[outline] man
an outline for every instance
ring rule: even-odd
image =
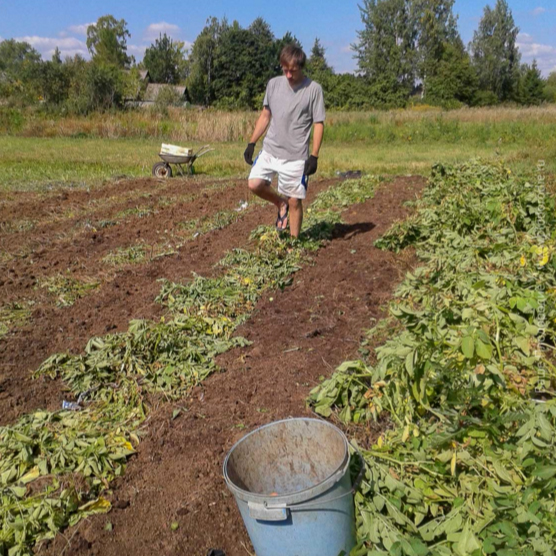
[[[315,173],[317,169],[319,152],[323,138],[325,113],[323,95],[321,86],[304,75],[306,56],[302,49],[290,43],[283,49],[280,56],[280,62],[284,75],[271,79],[267,85],[262,112],[258,119],[244,156],[246,163],[252,166],[248,183],[249,189],[256,195],[276,205],[278,213],[276,228],[280,231],[286,230],[289,224],[291,236],[299,237],[303,218],[302,200],[305,199],[309,176]],[[256,143],[265,132],[269,128],[263,143],[262,150],[253,163],[253,156]],[[278,174],[278,193],[271,188],[271,180]],[[309,156],[310,135],[314,126],[312,149]]]

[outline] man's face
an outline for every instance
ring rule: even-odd
[[[289,62],[285,62],[287,63],[282,64],[282,68],[283,72],[287,79],[290,86],[294,86],[300,83],[304,77],[303,69],[299,68],[295,63]]]

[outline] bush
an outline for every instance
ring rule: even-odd
[[[17,132],[22,129],[23,125],[25,121],[24,117],[20,110],[12,108],[0,107],[0,133],[7,134],[13,133]]]
[[[497,105],[500,102],[497,96],[494,92],[487,90],[479,90],[474,96],[473,100],[472,105],[480,107]]]
[[[154,110],[159,113],[167,116],[169,107],[183,106],[183,102],[182,97],[172,86],[166,85],[160,88],[160,90],[156,98],[154,105]]]

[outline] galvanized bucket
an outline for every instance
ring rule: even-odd
[[[353,487],[350,478],[348,441],[341,431],[329,423],[316,419],[301,418],[278,421],[259,428],[238,441],[229,452],[224,463],[224,475],[227,485],[234,496],[257,555],[337,555],[343,552],[348,554],[355,544],[355,532],[353,502],[353,491],[362,476],[363,469]]]

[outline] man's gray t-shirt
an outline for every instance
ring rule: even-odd
[[[306,77],[295,89],[290,86],[285,76],[280,76],[269,80],[267,87],[263,104],[270,109],[272,116],[269,128],[263,143],[264,151],[277,158],[289,160],[300,160],[307,159],[309,154],[309,142],[312,125],[316,122],[325,122],[325,109],[322,89],[320,85]]]

